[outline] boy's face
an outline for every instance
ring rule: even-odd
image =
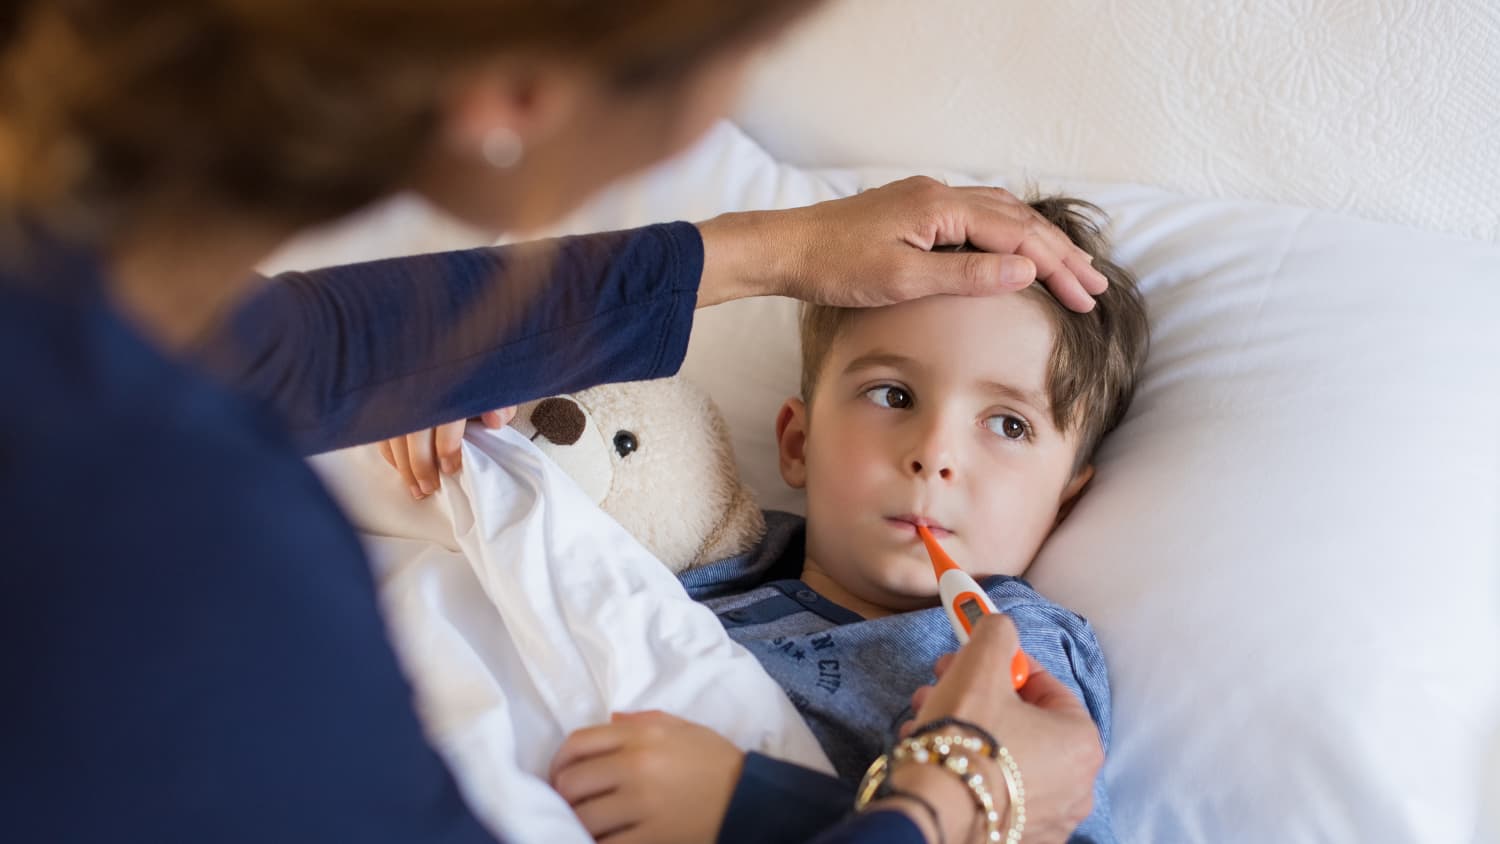
[[[1046,392],[1048,362],[1053,346],[1053,326],[1042,305],[1026,295],[1012,294],[980,298],[934,297],[847,316],[824,361],[809,408],[794,398],[783,407],[777,423],[783,477],[791,486],[807,489],[807,570],[818,570],[856,600],[895,612],[933,605],[937,581],[914,525],[925,522],[957,563],[973,576],[1022,573],[1055,525],[1061,508],[1082,490],[1093,471],[1088,467],[1074,475],[1077,435],[1054,429]]]

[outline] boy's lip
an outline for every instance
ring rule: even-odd
[[[896,527],[905,531],[909,531],[914,538],[916,534],[916,527],[919,525],[927,527],[934,537],[940,539],[950,536],[952,532],[939,523],[932,519],[914,514],[903,514],[895,516],[887,517],[886,521]]]

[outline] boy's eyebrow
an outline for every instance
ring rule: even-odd
[[[878,367],[907,368],[921,366],[918,362],[911,358],[898,354],[886,352],[873,352],[854,359],[844,368],[844,375],[861,370]]]
[[[1050,411],[1050,401],[1046,395],[1038,391],[1024,390],[1002,382],[984,381],[979,385],[987,392],[1027,404],[1041,411]]]

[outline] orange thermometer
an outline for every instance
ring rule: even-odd
[[[916,529],[928,552],[938,582],[940,599],[954,631],[961,644],[967,643],[973,626],[982,616],[995,613],[996,609],[975,580],[960,569],[941,547],[925,525],[917,525]],[[1011,662],[1011,675],[1014,688],[1018,689],[1025,684],[1030,672],[1029,659],[1023,650],[1018,648]]]

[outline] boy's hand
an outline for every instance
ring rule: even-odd
[[[743,766],[743,752],[712,729],[657,711],[614,714],[609,724],[577,730],[566,740],[552,763],[548,781],[568,802],[581,822],[596,840],[610,844],[711,842],[716,837]]]
[[[461,443],[467,420],[459,420],[430,429],[392,438],[379,443],[378,448],[385,461],[400,473],[414,499],[420,500],[436,491],[440,485],[440,474],[455,474],[461,467]],[[515,417],[518,408],[513,406],[484,413],[478,418],[487,428],[497,429],[502,427]]]

